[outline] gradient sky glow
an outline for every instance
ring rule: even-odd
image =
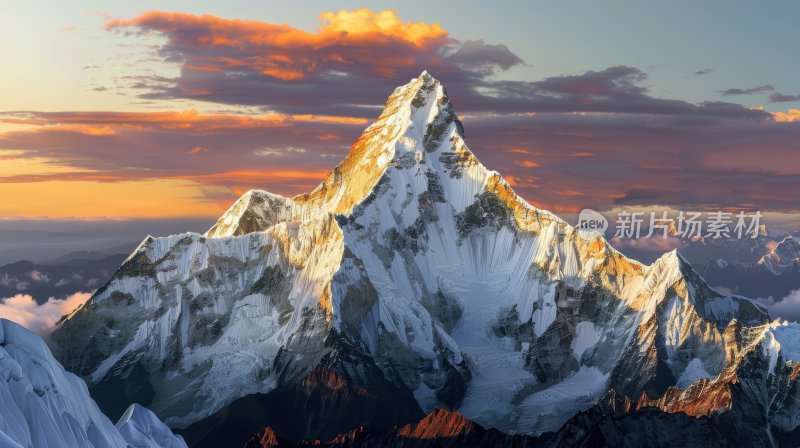
[[[390,90],[426,68],[444,83],[465,126],[468,144],[484,164],[501,172],[529,202],[562,214],[588,207],[604,210],[658,205],[679,209],[760,209],[793,231],[800,227],[800,57],[800,34],[797,29],[800,5],[790,0],[765,4],[744,1],[678,2],[506,2],[502,6],[481,2],[304,2],[302,9],[279,2],[150,2],[53,2],[19,5],[0,17],[0,51],[7,62],[0,74],[0,217],[7,219],[157,219],[217,216],[246,189],[261,188],[288,195],[309,191],[344,155],[351,143],[375,116]]]

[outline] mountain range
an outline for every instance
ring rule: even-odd
[[[771,322],[764,307],[744,297],[713,290],[682,256],[673,250],[648,266],[623,256],[597,233],[577,230],[555,215],[527,204],[501,175],[484,167],[467,146],[464,130],[441,83],[426,72],[392,92],[381,115],[353,145],[349,154],[312,192],[291,198],[257,190],[246,193],[204,234],[187,233],[160,238],[147,237],[88,302],[62,320],[47,341],[62,366],[84,379],[99,407],[109,418],[126,415],[131,402],[147,407],[193,446],[267,446],[323,443],[333,446],[744,446],[795,446],[800,424],[800,325]]]
[[[63,298],[76,292],[89,291],[94,291],[107,281],[126,257],[122,254],[111,255],[94,252],[80,252],[67,255],[48,263],[36,263],[26,260],[22,260],[0,266],[0,297],[11,297],[17,294],[29,294],[36,303],[42,304],[50,298]]]

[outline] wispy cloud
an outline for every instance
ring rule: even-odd
[[[731,88],[719,91],[724,96],[728,96],[751,95],[761,93],[769,92],[775,90],[772,85],[761,85],[748,88]]]
[[[294,153],[301,154],[307,151],[303,148],[290,146],[283,148],[273,148],[271,147],[258,149],[254,151],[254,155],[262,157],[281,156],[285,156]]]
[[[800,95],[788,95],[776,92],[776,93],[771,94],[769,98],[769,102],[773,103],[788,102],[800,102]]]
[[[792,291],[783,298],[775,299],[771,297],[764,299],[758,299],[759,302],[766,306],[769,311],[771,317],[775,319],[780,318],[785,320],[800,321],[800,289]]]
[[[364,118],[276,114],[259,116],[227,114],[203,114],[189,110],[181,112],[20,112],[0,114],[0,122],[27,124],[28,128],[0,133],[0,151],[6,148],[17,148],[7,156],[18,161],[33,159],[42,160],[44,166],[40,172],[29,169],[14,173],[0,173],[0,183],[20,183],[57,181],[117,182],[149,179],[182,179],[204,185],[227,187],[252,182],[251,187],[268,187],[288,177],[320,180],[332,164],[320,154],[330,154],[333,145],[340,146],[340,141],[353,141],[369,121]],[[280,155],[269,165],[264,165],[264,156]]]

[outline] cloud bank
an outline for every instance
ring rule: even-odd
[[[91,297],[92,293],[86,292],[77,292],[63,299],[57,299],[52,297],[42,304],[37,304],[32,296],[24,294],[19,294],[12,297],[0,299],[0,317],[13,321],[40,335],[44,336],[50,333],[55,325],[62,316],[70,313],[83,304]]]
[[[764,299],[758,299],[758,301],[767,307],[772,318],[778,318],[791,321],[800,322],[800,289],[791,291],[787,296],[777,300],[771,297]]]

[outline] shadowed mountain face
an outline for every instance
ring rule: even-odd
[[[698,419],[682,414],[671,414],[652,409],[644,409],[633,412],[617,409],[613,398],[609,396],[608,400],[573,418],[557,432],[543,434],[537,437],[505,434],[495,429],[487,429],[470,421],[458,413],[441,409],[433,411],[417,422],[394,428],[358,428],[326,441],[315,440],[293,443],[281,438],[271,427],[265,427],[249,439],[244,448],[289,448],[308,446],[319,446],[331,448],[360,447],[433,448],[460,447],[493,448],[497,447],[534,448],[589,447],[614,446],[696,446],[700,440],[704,446],[714,447],[739,446],[739,440],[722,431],[707,418]]]
[[[189,233],[162,238],[148,237],[85,306],[62,322],[50,340],[64,366],[85,378],[102,408],[113,416],[121,411],[117,403],[141,402],[182,432],[191,446],[208,446],[222,439],[236,447],[268,426],[275,432],[258,436],[267,440],[355,440],[358,427],[410,427],[386,437],[421,435],[446,439],[412,424],[440,407],[459,411],[457,428],[496,428],[476,437],[505,444],[510,433],[553,438],[566,423],[587,432],[584,444],[614,444],[613,431],[636,431],[635,419],[642,418],[666,436],[698,423],[681,438],[656,439],[700,443],[722,430],[756,445],[794,433],[800,418],[794,359],[800,357],[797,326],[771,325],[764,309],[747,299],[713,291],[680,255],[672,251],[647,266],[622,256],[598,235],[577,231],[558,217],[528,205],[499,174],[484,167],[467,147],[463,129],[441,84],[425,73],[392,93],[381,116],[355,142],[348,156],[310,193],[289,199],[260,190],[245,193],[205,235]],[[626,404],[621,416],[596,407],[610,394]],[[637,439],[644,445],[651,440],[643,433]],[[742,425],[727,425],[721,414]]]
[[[247,441],[245,448],[288,447],[311,446],[342,447],[415,447],[423,448],[446,447],[474,447],[479,448],[502,447],[541,447],[541,440],[533,437],[521,435],[513,436],[505,434],[495,429],[486,429],[470,421],[460,414],[442,409],[436,409],[418,421],[399,427],[380,429],[362,427],[340,435],[328,441],[315,440],[292,443],[280,438],[271,427],[265,427]]]

